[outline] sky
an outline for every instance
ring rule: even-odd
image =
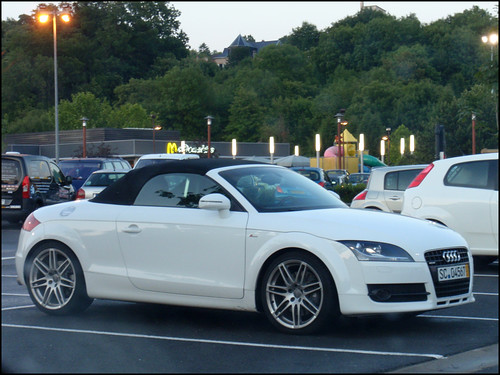
[[[334,23],[349,16],[353,16],[360,10],[361,2],[357,1],[255,1],[251,2],[235,1],[171,1],[171,6],[181,12],[179,19],[180,23],[180,29],[188,36],[190,48],[197,50],[202,43],[206,44],[211,51],[221,51],[230,45],[238,35],[252,35],[256,41],[267,40],[275,40],[292,33],[294,28],[298,28],[305,22],[315,25],[320,32]],[[498,14],[498,1],[477,1],[473,2],[461,1],[415,1],[388,1],[370,2],[364,1],[364,6],[376,5],[397,18],[405,17],[414,13],[421,23],[427,24],[470,9],[474,6],[487,10],[491,15]],[[2,20],[9,18],[17,19],[20,14],[30,14],[40,2],[28,2],[2,1]],[[47,1],[45,3],[61,3]]]

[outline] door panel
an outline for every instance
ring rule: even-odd
[[[231,212],[229,216],[222,218],[219,212],[195,208],[159,207],[133,206],[117,219],[117,230],[130,281],[138,288],[151,291],[169,293],[226,298],[242,298],[245,272],[245,230],[249,214],[242,212]]]

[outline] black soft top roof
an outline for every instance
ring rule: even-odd
[[[201,158],[203,159],[173,160],[166,160],[165,162],[131,170],[124,176],[101,192],[101,193],[91,200],[92,202],[128,205],[132,205],[137,195],[144,184],[154,176],[166,173],[173,173],[178,172],[205,175],[209,170],[227,166],[255,164],[266,164],[261,162],[241,160],[225,159]]]

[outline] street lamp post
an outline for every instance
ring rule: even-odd
[[[70,11],[70,5],[63,5],[61,10],[55,9],[49,10],[46,5],[39,5],[37,9],[38,19],[41,23],[46,23],[49,19],[50,15],[52,15],[53,27],[53,41],[54,49],[53,47],[54,57],[54,81],[55,103],[55,155],[56,163],[60,162],[59,161],[59,133],[58,110],[58,91],[57,68],[57,29],[56,16],[60,15],[62,20],[65,22],[69,22],[70,20],[69,9]]]
[[[82,121],[83,133],[83,158],[85,158],[87,157],[86,146],[86,127],[88,119],[89,118],[83,117],[80,120]]]
[[[272,165],[274,162],[274,158],[275,149],[274,138],[272,135],[269,139],[269,145],[270,159]]]
[[[233,159],[235,159],[237,154],[237,143],[236,139],[233,138],[232,141],[232,155]]]
[[[383,136],[382,139],[384,142],[387,141],[387,164],[389,164],[390,158],[390,139],[391,129],[392,128],[388,127],[386,129],[386,135]],[[384,144],[384,153],[385,151],[385,142]]]
[[[380,142],[380,150],[381,160],[383,164],[384,162],[385,150],[385,141],[383,137]]]
[[[358,146],[360,157],[360,173],[364,173],[364,134],[360,134],[359,137],[359,148]]]
[[[483,37],[482,35],[482,42],[486,44],[490,44],[491,48],[490,58],[491,62],[491,67],[493,70],[493,66],[494,46],[499,44],[498,43],[498,34],[494,33],[493,33],[488,36],[484,35]],[[499,127],[498,116],[498,100],[495,100],[495,111],[496,119],[497,131]],[[491,92],[493,96],[494,94],[494,88],[492,88]]]
[[[320,140],[320,134],[316,134],[315,137],[315,146],[316,154],[317,168],[321,167],[320,166],[320,161],[319,163],[320,155],[320,151],[321,147]]]
[[[472,122],[472,154],[474,155],[476,152],[476,146],[475,133],[476,115],[475,113],[472,113],[472,118],[471,116]]]
[[[208,149],[207,158],[211,158],[211,124],[214,117],[213,117],[209,115],[204,118],[207,120],[207,126],[208,138],[207,136]]]
[[[344,125],[348,125],[346,124],[348,123],[343,120],[345,111],[345,109],[340,109],[338,113],[334,116],[337,118],[337,138],[338,140],[337,145],[338,151],[337,155],[338,159],[338,169],[342,169],[341,163],[342,161],[341,153],[343,153],[342,141],[341,136],[341,126]]]

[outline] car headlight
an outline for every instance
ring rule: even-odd
[[[364,241],[337,241],[348,247],[360,261],[386,261],[409,262],[413,262],[414,260],[406,251],[399,247],[391,244],[378,242]]]

